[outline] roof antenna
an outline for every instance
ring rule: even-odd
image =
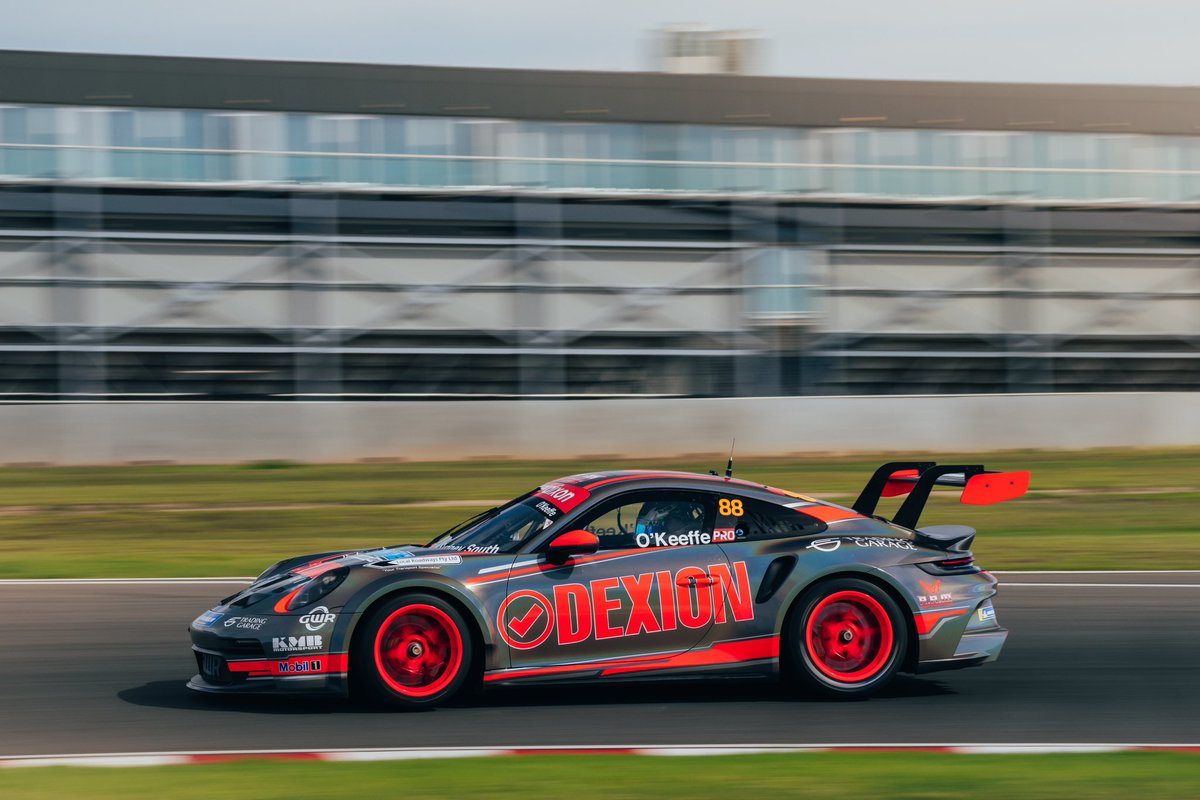
[[[734,448],[736,444],[736,437],[734,437],[731,443],[731,449],[725,473],[725,479],[728,480],[731,478],[733,470],[733,458]]]

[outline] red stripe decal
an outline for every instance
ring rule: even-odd
[[[281,614],[285,614],[289,611],[288,607],[293,598],[308,584],[305,583],[293,590],[278,601],[274,607],[274,612]]]
[[[813,506],[806,506],[802,509],[802,513],[827,523],[848,519],[861,518],[861,515],[856,512],[831,506],[821,505],[815,505]]]
[[[248,673],[250,677],[264,677],[343,673],[348,670],[348,653],[327,655],[319,654],[303,657],[292,657],[264,660],[232,661],[228,662],[229,670],[234,673]]]
[[[602,675],[727,663],[733,663],[779,657],[779,639],[777,635],[755,639],[718,643],[707,649],[674,654],[656,655],[604,660],[538,668],[522,669],[491,673],[485,676],[485,681],[493,681],[558,674],[603,670]]]
[[[633,672],[743,662],[779,657],[779,638],[774,636],[755,639],[715,644],[712,648],[701,651],[690,651],[671,658],[664,663],[623,666],[604,670],[603,676]]]

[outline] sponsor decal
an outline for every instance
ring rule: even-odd
[[[638,532],[635,537],[635,542],[638,548],[659,547],[672,547],[711,544],[714,539],[710,533],[694,530],[683,534],[675,534]]]
[[[210,627],[220,620],[224,615],[213,611],[207,611],[196,618],[193,622],[193,627],[199,628]]]
[[[563,512],[569,512],[591,496],[589,492],[577,486],[570,486],[559,483],[552,482],[543,485],[534,496],[540,499],[547,500]]]
[[[305,626],[309,631],[319,631],[323,629],[326,624],[335,620],[337,615],[329,612],[328,608],[324,606],[318,606],[311,611],[303,615],[299,618],[299,622]]]
[[[917,601],[923,607],[945,605],[953,602],[953,597],[951,593],[942,591],[941,584],[941,579],[932,582],[918,581],[922,589],[926,593],[922,595],[917,595]]]
[[[318,673],[323,671],[323,663],[321,659],[290,659],[278,662],[277,671],[280,674],[303,673],[317,672]]]
[[[258,631],[268,622],[268,618],[258,617],[231,617],[224,620],[223,625],[226,628],[234,628],[240,630],[251,630]]]
[[[722,543],[735,542],[737,537],[735,528],[716,528],[711,536],[714,543]]]
[[[412,558],[413,554],[407,551],[392,551],[379,554],[378,557],[384,560],[389,561]]]
[[[492,555],[500,553],[500,546],[496,544],[484,546],[480,545],[468,545],[463,551],[464,553],[473,554],[483,554]]]
[[[910,541],[905,539],[886,537],[871,537],[849,536],[850,537],[828,538],[816,540],[807,545],[807,549],[814,549],[824,552],[831,552],[837,550],[843,541],[851,543],[858,547],[867,548],[884,548],[910,550],[916,550],[915,545]]]
[[[847,537],[859,547],[870,547],[915,550],[915,546],[910,540],[888,537]]]
[[[704,569],[690,565],[674,573],[668,570],[597,579],[586,583],[558,583],[548,595],[532,589],[511,593],[500,606],[497,616],[497,629],[504,642],[516,650],[530,650],[551,641],[557,646],[570,646],[586,642],[673,631],[682,628],[702,628],[731,621],[740,622],[754,620],[753,600],[745,562],[713,564]],[[688,580],[711,576],[712,583],[708,585]]]
[[[462,556],[456,555],[417,556],[386,562],[368,565],[373,568],[389,572],[394,571],[435,567],[462,564]]]
[[[548,502],[541,500],[534,507],[549,518],[554,518],[559,514],[559,510]]]
[[[275,652],[298,652],[314,650],[320,650],[323,646],[323,637],[319,635],[303,635],[299,636],[272,637],[272,647]]]
[[[996,617],[995,610],[991,605],[982,606],[978,611],[978,617],[981,622],[994,622]]]
[[[555,627],[554,610],[547,598],[540,593],[532,590],[523,590],[509,595],[503,602],[498,612],[501,638],[512,647],[520,650],[531,649],[542,644],[550,637]]]

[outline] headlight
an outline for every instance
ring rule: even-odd
[[[302,586],[286,603],[286,610],[289,611],[305,607],[316,602],[327,595],[335,589],[345,580],[349,573],[349,567],[342,566],[321,574]]]

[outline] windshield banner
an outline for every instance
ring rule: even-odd
[[[566,485],[552,482],[542,485],[534,496],[548,501],[564,513],[570,511],[586,500],[591,496],[589,492],[579,487]]]

